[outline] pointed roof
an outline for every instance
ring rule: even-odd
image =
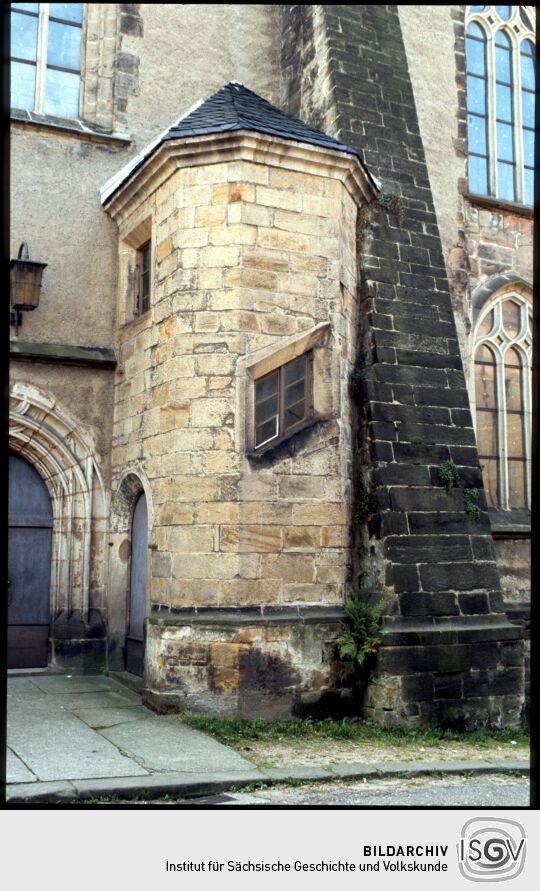
[[[359,155],[357,150],[338,141],[281,110],[236,81],[232,81],[221,88],[170,129],[164,138],[168,139],[238,130],[251,130],[324,147]]]
[[[358,150],[342,143],[313,127],[281,110],[236,81],[231,81],[204,101],[200,100],[175,124],[151,143],[101,188],[102,203],[106,202],[121,184],[162,144],[168,141],[196,136],[244,130],[253,131],[322,147],[356,156],[375,189],[379,187],[377,180],[369,173]]]

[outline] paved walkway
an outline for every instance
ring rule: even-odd
[[[204,734],[184,725],[174,717],[155,715],[141,704],[140,696],[112,679],[104,676],[43,675],[13,676],[8,679],[8,744],[7,765],[8,799],[19,799],[92,797],[134,787],[151,790],[153,794],[181,781],[199,787],[203,781],[236,780],[239,784],[251,782],[261,776],[252,764],[230,749]]]
[[[528,772],[528,763],[520,761],[393,762],[370,765],[352,764],[259,769],[232,750],[171,716],[157,716],[142,705],[140,695],[106,676],[43,675],[11,676],[8,681],[8,748],[7,759],[8,801],[17,802],[84,800],[106,796],[152,799],[169,794],[182,798],[210,795],[251,784],[271,785],[291,778],[305,782],[324,782],[330,780],[414,776],[436,773],[451,775],[466,773],[482,774]]]

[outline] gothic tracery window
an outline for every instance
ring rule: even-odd
[[[466,31],[468,148],[468,168],[469,190],[477,194],[494,196],[506,201],[533,205],[535,71],[534,67],[534,13],[531,7],[503,6],[468,6],[467,10]]]
[[[486,498],[489,506],[506,510],[530,508],[531,412],[531,363],[532,359],[531,304],[518,294],[506,292],[484,307],[478,321],[474,345],[476,424],[478,452],[483,475]]]

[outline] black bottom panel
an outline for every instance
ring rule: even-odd
[[[49,625],[28,625],[20,626],[10,625],[8,629],[8,669],[23,668],[37,668],[48,667],[48,649]]]
[[[128,637],[126,639],[126,671],[138,676],[142,676],[144,671],[144,642]]]

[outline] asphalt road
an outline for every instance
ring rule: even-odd
[[[527,778],[495,775],[479,777],[435,778],[427,777],[406,780],[402,779],[382,780],[363,782],[345,782],[291,786],[284,785],[243,793],[229,793],[197,800],[178,802],[186,805],[203,806],[215,805],[228,806],[280,805],[297,806],[361,806],[373,808],[382,806],[429,807],[520,807],[529,805],[529,783]]]

